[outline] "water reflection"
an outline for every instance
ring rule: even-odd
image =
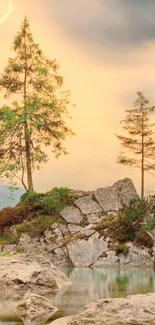
[[[93,269],[87,268],[77,268],[71,269],[65,269],[65,273],[71,278],[72,282],[72,286],[58,293],[55,299],[55,302],[58,308],[62,308],[65,315],[73,314],[85,305],[93,301],[101,298],[116,297],[121,297],[133,294],[152,292],[155,291],[155,271],[152,269],[132,269],[100,268]]]
[[[133,268],[128,269],[106,268],[98,268],[94,269],[86,268],[75,268],[73,269],[69,268],[64,270],[67,275],[69,276],[72,282],[72,285],[61,290],[58,293],[54,300],[53,295],[46,297],[53,301],[58,308],[62,310],[62,315],[69,315],[74,314],[85,305],[93,301],[101,298],[116,297],[121,297],[133,294],[152,292],[155,291],[155,270],[148,268]],[[22,325],[16,321],[16,315],[14,312],[15,306],[19,297],[14,294],[14,300],[12,300],[7,294],[4,298],[4,294],[0,293],[0,325]]]

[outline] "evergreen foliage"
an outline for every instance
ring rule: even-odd
[[[121,121],[123,132],[124,130],[127,134],[126,136],[120,135],[116,135],[120,142],[121,147],[125,151],[121,151],[119,156],[117,158],[117,164],[127,165],[132,167],[141,168],[141,197],[144,198],[144,173],[145,171],[149,172],[155,169],[155,140],[153,132],[154,123],[151,123],[149,116],[151,112],[153,112],[154,107],[149,107],[149,102],[141,91],[137,93],[138,98],[134,103],[134,108],[126,110],[126,115],[125,119]]]
[[[68,117],[69,92],[61,91],[63,84],[63,79],[59,74],[59,65],[57,61],[47,59],[40,48],[38,44],[34,43],[27,17],[25,18],[20,31],[16,36],[13,43],[13,50],[15,54],[14,58],[9,58],[7,66],[0,77],[0,89],[6,98],[12,99],[12,104],[3,105],[0,110],[0,175],[14,182],[15,178],[19,178],[26,190],[33,191],[34,187],[33,185],[32,172],[35,169],[40,169],[41,164],[48,162],[48,157],[46,147],[50,146],[53,153],[56,157],[67,153],[63,143],[67,136],[74,134],[66,125],[66,117]],[[25,173],[27,176],[27,182],[25,179]]]

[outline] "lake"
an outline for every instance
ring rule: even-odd
[[[112,268],[97,268],[93,269],[89,268],[68,268],[63,270],[70,278],[72,282],[72,285],[59,291],[55,298],[55,305],[63,311],[63,315],[69,315],[74,314],[85,305],[93,301],[101,298],[116,297],[124,297],[128,295],[142,293],[155,292],[155,270],[151,268],[128,268],[123,269],[110,267]],[[0,311],[5,310],[3,309],[8,308],[8,316],[10,316],[9,321],[7,322],[0,321],[0,325],[19,325],[20,323],[15,322],[11,321],[11,315],[8,306],[8,300],[3,297],[0,302]]]

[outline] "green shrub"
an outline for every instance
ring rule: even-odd
[[[33,201],[39,198],[37,197],[40,197],[40,194],[34,191],[29,191],[25,192],[22,196],[21,195],[20,202],[23,203],[27,201]]]
[[[131,202],[129,207],[125,209],[125,215],[128,220],[135,221],[142,221],[146,219],[148,215],[149,211],[149,205],[147,200],[145,199],[140,199]]]
[[[154,218],[150,220],[148,224],[144,226],[144,229],[147,230],[154,230],[155,228],[155,219]]]
[[[129,249],[126,244],[124,244],[116,246],[115,251],[116,249],[116,255],[123,254],[125,256],[127,256],[128,252],[129,254]]]
[[[47,192],[45,196],[42,201],[43,209],[43,213],[48,214],[55,213],[53,214],[60,212],[66,205],[74,203],[73,202],[72,197],[69,189],[61,187],[61,188],[54,187],[51,191]]]

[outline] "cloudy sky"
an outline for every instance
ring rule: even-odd
[[[155,9],[155,0],[48,0],[12,0],[12,7],[10,0],[0,0],[0,34],[1,44],[0,69],[2,70],[6,65],[13,39],[19,29],[25,15],[30,19],[34,39],[40,46],[48,57],[52,59],[56,58],[61,64],[61,74],[65,80],[65,88],[71,90],[71,102],[76,104],[76,108],[70,106],[70,113],[72,120],[68,123],[76,133],[76,136],[66,141],[66,147],[70,154],[57,160],[51,156],[49,163],[38,173],[34,174],[36,190],[47,190],[56,185],[79,189],[94,189],[112,184],[119,179],[126,177],[132,177],[138,191],[140,187],[140,171],[116,165],[116,157],[119,151],[119,144],[114,133],[120,133],[120,122],[124,117],[125,109],[131,107],[138,90],[142,90],[151,103],[155,105],[155,21],[154,17]],[[154,190],[155,177],[146,174],[146,192]]]

